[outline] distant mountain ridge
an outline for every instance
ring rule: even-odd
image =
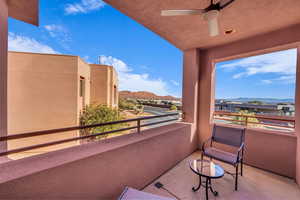
[[[243,102],[256,101],[260,101],[268,103],[294,103],[295,101],[294,99],[290,98],[283,99],[277,98],[249,98],[242,97],[238,98],[230,98],[216,99],[219,100],[234,101]]]
[[[169,96],[159,96],[153,93],[145,91],[132,92],[130,91],[120,91],[119,93],[119,97],[122,98],[126,98],[141,99],[164,100],[176,101],[180,101],[181,99],[179,98],[168,95]]]

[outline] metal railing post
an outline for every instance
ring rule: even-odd
[[[246,116],[245,119],[245,126],[248,127],[248,116]]]
[[[137,132],[140,133],[141,129],[141,120],[139,118],[137,121]]]

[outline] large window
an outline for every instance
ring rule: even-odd
[[[295,103],[295,86],[296,74],[297,52],[296,48],[287,50],[238,59],[216,63],[216,89],[215,98],[215,122],[219,123],[236,124],[253,127],[284,131],[292,131],[294,127]]]

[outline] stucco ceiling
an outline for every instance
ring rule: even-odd
[[[224,44],[261,34],[284,28],[296,24],[300,24],[300,0],[237,0],[225,9],[221,11],[220,18],[220,28],[223,33],[216,37],[209,37],[207,25],[201,16],[185,16],[163,17],[160,14],[162,9],[187,9],[204,8],[209,5],[210,0],[103,0],[125,14],[164,38],[180,49],[199,48],[207,48]],[[233,29],[237,32],[226,36],[223,31],[228,29]]]
[[[8,0],[8,11],[9,17],[11,17],[34,25],[38,25],[39,23],[39,0]]]

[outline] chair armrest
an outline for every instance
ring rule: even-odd
[[[240,156],[243,156],[244,143],[243,142],[237,151],[237,162],[239,161],[240,155],[242,151],[242,155]]]
[[[205,141],[202,145],[202,152],[204,152],[205,148],[205,146],[208,142],[212,140],[211,136],[210,138]]]

